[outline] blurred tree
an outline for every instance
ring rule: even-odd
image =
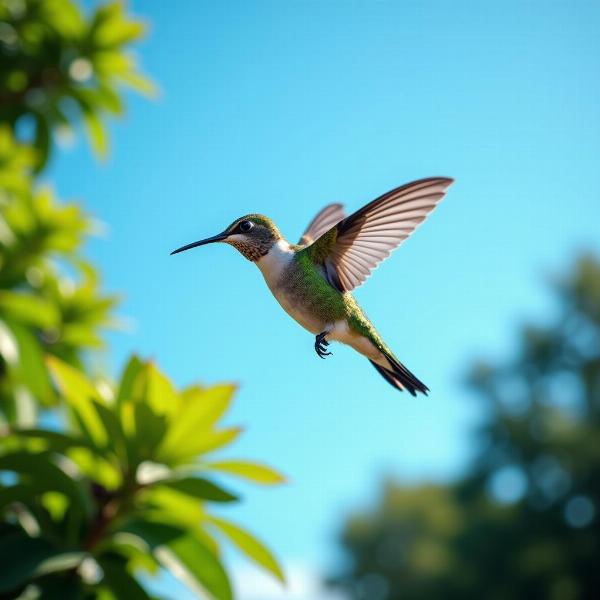
[[[54,403],[55,396],[43,358],[48,353],[60,357],[77,366],[82,366],[82,353],[88,349],[102,347],[100,328],[111,323],[111,311],[116,304],[116,297],[103,294],[99,289],[98,276],[94,268],[81,257],[80,248],[92,222],[76,204],[59,205],[50,188],[36,188],[31,177],[35,152],[30,148],[16,143],[7,127],[0,125],[0,410],[8,421],[31,422],[35,419],[37,403],[47,407]]]
[[[600,574],[596,566],[600,550],[600,418],[600,262],[592,256],[583,256],[574,266],[569,277],[556,283],[553,289],[559,305],[558,316],[549,327],[523,326],[514,359],[503,365],[476,364],[468,380],[488,409],[488,416],[478,432],[479,449],[466,477],[452,485],[411,487],[388,483],[377,509],[352,517],[345,526],[341,541],[349,560],[346,568],[331,583],[348,590],[352,598],[374,600],[424,598],[547,598],[559,600],[597,598],[600,587]]]
[[[127,46],[141,37],[145,28],[141,22],[130,18],[125,12],[124,2],[112,2],[99,5],[90,17],[86,17],[72,0],[0,0],[0,121],[9,124],[12,129],[25,132],[26,141],[33,143],[37,150],[36,158],[38,170],[45,166],[52,149],[52,139],[57,134],[70,135],[75,125],[82,119],[94,150],[102,157],[107,153],[107,137],[104,122],[105,115],[121,115],[124,109],[120,86],[127,85],[143,93],[152,94],[155,90],[153,84],[138,72],[134,56],[127,51]]]
[[[81,246],[92,230],[91,220],[77,203],[59,203],[50,189],[39,186],[34,178],[47,163],[56,137],[84,122],[95,150],[102,156],[106,151],[105,115],[122,113],[121,83],[149,93],[153,86],[139,74],[127,47],[143,33],[143,26],[126,15],[122,2],[99,4],[87,18],[71,0],[0,0],[0,598],[139,599],[151,597],[139,575],[166,569],[200,594],[219,600],[232,599],[231,585],[221,558],[221,540],[227,540],[282,582],[282,571],[268,549],[245,529],[212,513],[211,503],[233,502],[239,498],[214,480],[214,474],[239,477],[263,485],[281,484],[283,477],[266,466],[242,460],[213,460],[207,455],[234,442],[240,428],[218,427],[234,394],[233,386],[191,387],[178,391],[154,365],[132,357],[118,384],[84,375],[89,362],[84,355],[103,344],[102,329],[112,324],[116,298],[101,291],[97,271],[82,255]]]

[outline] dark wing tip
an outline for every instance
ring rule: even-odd
[[[441,182],[444,182],[446,186],[447,187],[448,187],[454,183],[455,183],[455,179],[450,177],[442,176],[440,177],[433,178]]]

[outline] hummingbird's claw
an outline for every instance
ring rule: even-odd
[[[314,343],[315,350],[318,356],[323,359],[327,356],[333,354],[329,351],[327,351],[327,347],[330,343],[324,338],[329,332],[322,332],[315,337],[315,345]]]

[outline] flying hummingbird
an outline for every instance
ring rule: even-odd
[[[410,235],[443,198],[453,179],[441,177],[434,177],[415,181],[394,189],[369,203],[346,218],[341,204],[331,204],[322,209],[311,222],[297,244],[289,244],[270,218],[257,214],[249,214],[238,219],[218,235],[180,247],[171,254],[214,242],[223,242],[234,246],[243,256],[257,265],[276,299],[289,315],[315,336],[314,348],[321,359],[332,353],[327,350],[330,341],[340,341],[368,358],[375,368],[391,385],[400,390],[405,389],[414,396],[419,392],[427,394],[428,388],[396,358],[350,293],[368,278],[372,270]]]

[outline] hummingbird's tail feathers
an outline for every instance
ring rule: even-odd
[[[392,355],[385,354],[386,358],[390,366],[389,369],[371,360],[370,361],[379,373],[394,387],[400,390],[406,389],[412,396],[416,396],[418,391],[426,395],[430,389],[422,382]]]
[[[369,358],[369,361],[387,382],[398,390],[403,391],[404,389],[399,380],[395,377],[393,373],[385,369]]]

